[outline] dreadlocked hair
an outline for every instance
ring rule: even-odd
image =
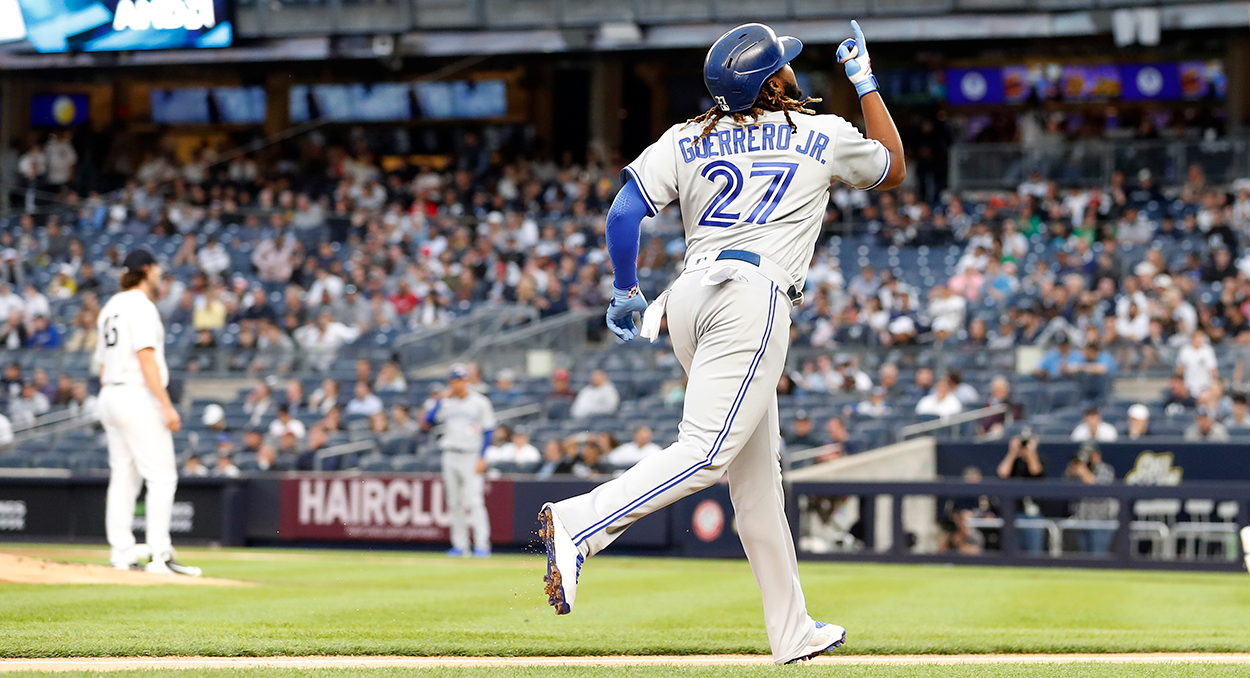
[[[808,97],[800,101],[788,97],[778,90],[765,86],[761,90],[752,106],[746,110],[734,113],[724,113],[715,106],[698,116],[687,121],[686,125],[695,124],[702,125],[701,134],[693,141],[697,142],[708,136],[724,117],[731,116],[735,125],[744,127],[748,124],[756,122],[760,116],[772,111],[782,111],[792,132],[798,132],[797,126],[791,118],[791,111],[813,115],[816,112],[806,107],[809,103],[821,103],[822,98]]]

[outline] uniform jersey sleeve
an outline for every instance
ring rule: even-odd
[[[492,430],[497,426],[497,422],[493,406],[487,397],[483,396],[482,401],[481,424],[483,431],[488,431]]]
[[[881,184],[889,174],[891,167],[891,156],[887,149],[878,141],[866,138],[855,126],[843,119],[833,116],[826,116],[832,121],[833,153],[834,160],[832,169],[833,177],[862,190],[871,190]]]
[[[159,328],[160,320],[155,306],[136,308],[130,319],[129,328],[131,335],[132,347],[136,353],[147,348],[156,348],[159,343]]]
[[[632,178],[640,190],[648,209],[648,216],[653,216],[678,197],[678,180],[677,173],[678,151],[676,147],[676,126],[664,133],[657,141],[647,148],[632,162],[622,170],[622,182]]]

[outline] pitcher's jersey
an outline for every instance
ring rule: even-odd
[[[102,367],[102,385],[146,385],[137,355],[138,351],[153,347],[163,386],[168,386],[169,376],[165,356],[165,331],[157,308],[144,291],[137,288],[116,293],[101,309],[97,323],[98,337],[96,349],[96,357]]]
[[[837,179],[864,190],[878,186],[890,172],[890,154],[881,143],[864,137],[852,124],[835,115],[812,115],[790,112],[798,131],[792,131],[783,112],[773,110],[746,126],[735,125],[731,118],[723,118],[708,136],[697,141],[703,125],[684,122],[671,127],[623,171],[637,183],[652,215],[674,200],[680,201],[687,245],[687,262],[694,255],[724,249],[740,249],[762,255],[787,270],[801,290],[829,201],[831,180]]]

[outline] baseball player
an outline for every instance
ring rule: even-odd
[[[490,556],[490,525],[484,499],[484,473],[487,467],[484,455],[491,443],[496,422],[493,407],[487,397],[469,388],[470,372],[466,366],[457,363],[451,369],[448,388],[428,409],[422,427],[427,429],[441,424],[438,446],[442,453],[442,475],[451,521],[451,549],[446,553],[453,557],[469,556],[469,529],[464,516],[468,512],[472,522],[473,538],[472,556],[485,559]]]
[[[725,34],[709,49],[704,66],[705,83],[716,106],[688,123],[675,125],[622,171],[624,184],[607,217],[607,238],[614,269],[616,291],[607,312],[607,326],[626,342],[638,335],[632,314],[645,311],[640,334],[653,340],[665,313],[673,349],[689,376],[678,441],[587,494],[544,506],[539,518],[548,558],[546,594],[559,615],[572,611],[582,561],[602,550],[639,518],[710,485],[727,473],[738,531],[763,598],[765,623],[774,661],[784,663],[808,659],[844,643],[844,628],[815,621],[807,613],[784,503],[779,453],[780,436],[776,387],[785,365],[792,307],[798,303],[835,179],[862,189],[886,189],[898,186],[906,175],[901,140],[878,91],[861,29],[852,21],[853,35],[836,52],[860,98],[868,138],[842,118],[808,111],[789,62],[799,54],[802,44],[761,24],[745,24]],[[649,308],[636,285],[639,221],[676,200],[680,201],[688,249],[682,274]]]
[[[166,390],[169,378],[164,352],[165,332],[154,300],[158,295],[162,272],[153,255],[145,249],[136,249],[124,259],[120,290],[99,311],[96,359],[100,367],[101,390],[98,397],[100,414],[108,439],[110,473],[105,520],[113,567],[136,570],[140,559],[151,557],[145,568],[148,572],[200,576],[201,569],[177,563],[171,542],[170,523],[178,476],[172,434],[181,428],[181,420]],[[137,546],[132,529],[137,495],[146,482],[146,546]]]

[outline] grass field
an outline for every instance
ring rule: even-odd
[[[259,583],[255,588],[0,585],[0,657],[212,655],[227,656],[345,654],[508,656],[633,654],[767,654],[757,589],[745,561],[595,558],[584,569],[575,612],[558,619],[541,599],[541,557],[504,556],[485,561],[450,561],[435,555],[390,552],[223,550],[186,549],[182,559],[203,567],[208,575]],[[1128,652],[1165,651],[1250,652],[1250,579],[1243,575],[965,567],[804,564],[802,572],[810,612],[817,618],[841,624],[849,629],[846,654]],[[837,676],[1001,675],[1005,676],[1246,675],[1247,666],[1047,666],[836,667]],[[708,668],[639,667],[626,669],[544,668],[439,669],[438,676],[535,675],[703,676],[773,675],[773,667]],[[4,550],[71,561],[102,560],[102,549],[6,546]],[[361,670],[299,672],[253,669],[247,677],[363,675]],[[241,672],[205,671],[160,674],[214,676]],[[830,667],[809,667],[823,676]]]

